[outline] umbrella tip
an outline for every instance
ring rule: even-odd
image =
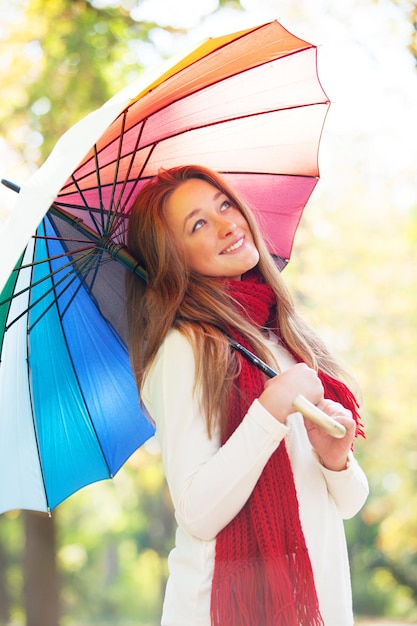
[[[6,179],[1,179],[1,183],[8,188],[18,193],[20,192],[20,186]]]

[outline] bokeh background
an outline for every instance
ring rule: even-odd
[[[63,132],[147,69],[207,38],[276,19],[296,35],[319,45],[319,75],[332,103],[324,129],[320,152],[321,179],[307,206],[296,237],[291,263],[284,272],[303,315],[313,324],[361,385],[367,440],[357,442],[356,453],[369,478],[372,493],[362,512],[347,524],[357,624],[417,624],[417,389],[417,124],[417,6],[415,1],[375,0],[97,0],[0,0],[0,176],[21,185],[39,167]],[[172,543],[174,527],[171,508],[156,445],[152,441],[134,455],[113,481],[90,486],[63,503],[50,517],[16,510],[0,517],[0,626],[157,626],[166,575],[166,557]],[[0,227],[15,206],[15,194],[0,187]]]

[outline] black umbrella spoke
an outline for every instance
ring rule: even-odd
[[[156,148],[157,142],[152,145],[152,146],[140,170],[135,179],[131,188],[124,202],[124,207],[127,206],[136,190],[138,183],[142,180],[142,176],[145,169],[150,159],[155,148]],[[127,215],[123,212],[120,214],[121,218],[125,219]],[[125,224],[122,231],[125,232],[127,228]],[[126,184],[128,180],[128,177],[126,177]]]
[[[94,261],[94,267],[96,268],[94,273],[94,277],[92,281],[90,287],[86,282],[86,278],[91,270],[91,266],[87,269],[83,270],[81,274],[77,272],[78,277],[80,281],[74,292],[71,296],[66,306],[62,309],[61,317],[63,318],[65,314],[70,307],[72,303],[76,297],[81,288],[84,287],[90,294],[90,292],[95,280],[96,273],[98,270],[97,256],[95,254]]]
[[[62,297],[74,283],[78,278],[79,282],[65,307],[64,307],[60,313],[61,320],[83,286],[89,293],[94,283],[95,277],[98,270],[98,266],[96,250],[90,250],[89,253],[78,258],[72,263],[67,264],[72,267],[70,271],[53,285],[50,289],[28,307],[28,310],[33,308],[43,300],[47,296],[54,292],[55,296],[47,307],[37,319],[33,322],[29,328],[29,333],[34,327]],[[90,286],[87,283],[86,278],[93,268],[94,270],[94,276]],[[64,267],[60,267],[59,269],[51,273],[50,276],[57,275]],[[57,289],[62,286],[64,287],[60,290]]]
[[[95,247],[93,251],[90,246],[90,252],[88,254],[76,259],[71,263],[67,264],[73,266],[74,271],[79,279],[79,284],[73,295],[63,311],[62,316],[68,308],[80,289],[84,287],[91,296],[100,266],[101,266],[113,260],[110,254],[105,250],[99,247]]]
[[[128,224],[128,216],[124,214],[121,214],[114,230],[112,234],[112,239],[116,241],[117,240],[124,242],[126,241],[126,236]]]
[[[74,261],[70,261],[64,265],[62,265],[57,269],[44,276],[36,282],[32,282],[31,284],[17,292],[13,292],[12,295],[0,302],[0,306],[10,302],[14,299],[32,289],[33,287],[41,285],[44,281],[49,279],[56,275],[63,270],[74,265]],[[40,260],[24,264],[14,268],[13,272],[19,272],[22,270],[36,267],[46,263],[57,260],[61,258],[68,257],[68,253],[63,253],[63,254],[47,257]],[[91,246],[80,249],[72,252],[71,254],[77,254],[81,252],[91,252]]]
[[[90,269],[88,273],[84,272],[80,275],[80,279],[84,285],[85,288],[90,295],[91,296],[98,273],[100,267],[104,265],[113,261],[113,257],[110,255],[108,250],[97,248],[95,255],[95,260],[94,267]],[[92,275],[89,274],[92,272]]]
[[[79,194],[83,202],[85,208],[88,212],[93,222],[98,233],[102,232],[100,229],[98,221],[97,221],[93,211],[91,211],[89,206],[84,196],[83,191],[79,185],[77,180],[75,178],[72,174],[71,178],[73,182],[76,187]],[[78,206],[74,208],[81,208]]]
[[[40,298],[35,301],[28,307],[28,311],[35,307],[38,304],[47,296],[54,292],[55,294],[50,303],[35,320],[31,324],[28,328],[29,334],[33,329],[54,306],[57,306],[58,301],[72,285],[77,278],[77,274],[74,268],[72,271],[68,272],[66,276],[59,281],[44,294]],[[60,293],[57,293],[57,288],[65,281],[64,287]],[[70,276],[72,279],[68,280]]]
[[[18,291],[13,292],[13,294],[0,302],[0,306],[11,302],[11,301],[41,285],[47,280],[49,280],[64,270],[70,267],[73,270],[69,272],[56,284],[58,284],[64,280],[74,272],[77,271],[74,265],[74,261],[69,261],[69,262],[50,272],[38,280],[30,283],[31,284]],[[19,272],[24,269],[34,268],[35,266],[39,266],[45,263],[51,264],[50,262],[69,255],[60,255],[47,258],[22,265],[14,269],[14,272]],[[77,264],[83,257],[91,257],[91,245],[89,248],[84,250],[88,253],[84,254],[76,260]],[[50,290],[43,294],[43,296],[36,301],[33,305],[39,303],[44,297],[50,293]],[[17,319],[19,319],[33,307],[29,306]]]
[[[55,296],[51,301],[49,305],[42,312],[29,327],[28,332],[30,332],[48,312],[53,307],[57,304],[60,298],[61,298],[80,276],[79,269],[73,265],[72,270],[70,271],[56,283],[44,294],[29,306],[28,310],[34,307],[41,302],[44,298],[54,292]],[[74,292],[71,296],[67,304],[60,314],[61,320],[69,308],[79,291],[83,285],[83,281],[80,281]],[[90,253],[85,266],[91,265],[91,260],[94,260]],[[63,289],[58,292],[58,288],[63,284]]]
[[[128,112],[124,111],[122,118],[121,128],[119,137],[117,155],[116,165],[114,170],[114,174],[112,184],[112,188],[110,200],[108,209],[107,218],[107,222],[105,231],[103,227],[103,232],[110,233],[112,225],[117,214],[117,207],[114,203],[117,185],[123,142],[124,131],[126,122],[127,113]],[[95,162],[98,168],[98,161]]]
[[[58,300],[72,284],[77,278],[78,274],[73,264],[68,264],[71,266],[71,270],[69,271],[49,289],[43,293],[40,297],[30,303],[25,310],[21,311],[19,315],[14,318],[6,328],[6,332],[15,323],[28,313],[36,308],[46,298],[55,292],[55,296],[50,303],[35,320],[28,329],[28,333],[36,325],[57,302]],[[29,286],[17,293],[14,293],[12,297],[1,303],[1,305],[19,296],[28,291],[32,292],[39,285],[61,272],[63,268],[61,267],[56,270],[43,277],[39,280],[30,284]],[[65,284],[64,288],[57,296],[57,289],[61,284]]]
[[[14,272],[31,267],[35,267],[47,262],[57,261],[57,260],[70,257],[68,255],[74,256],[82,253],[91,251],[92,247],[90,243],[89,245],[85,247],[72,250],[69,252],[64,252],[60,254],[48,257],[22,265],[13,269]],[[73,265],[73,261],[70,261],[66,264],[61,266],[46,278],[50,277],[54,274],[67,267]],[[46,239],[48,240],[52,238],[48,237],[35,237],[38,238]],[[53,238],[59,241],[63,241],[58,238]]]
[[[98,247],[90,250],[89,254],[81,256],[80,258],[75,259],[72,263],[73,268],[77,275],[80,281],[80,283],[74,295],[74,297],[81,287],[85,288],[89,294],[91,294],[99,268],[107,259],[103,260],[103,255],[104,251]],[[113,259],[107,255],[109,261]],[[93,273],[91,277],[91,272]]]
[[[131,196],[130,192],[127,199],[122,206],[122,200],[127,184],[129,181],[134,162],[141,140],[146,121],[142,125],[141,123],[140,129],[137,135],[134,148],[130,155],[130,160],[127,172],[121,188],[114,212],[114,219],[118,218],[118,224],[124,217],[124,208]],[[146,162],[138,176],[136,178],[133,187],[135,190],[138,180],[142,174],[144,168],[149,159],[149,154],[146,160]],[[124,113],[126,118],[128,110]],[[154,144],[151,151],[151,154],[155,146]],[[124,123],[125,125],[125,118]]]
[[[101,229],[99,230],[96,225],[98,232],[105,233],[104,214],[104,207],[102,195],[102,189],[100,173],[100,169],[98,159],[97,146],[98,145],[94,144],[93,149],[94,153],[95,167],[95,171],[97,179],[97,189],[99,197],[99,209],[101,225]]]
[[[58,241],[62,243],[69,243],[88,244],[88,247],[70,250],[67,247],[67,251],[61,255],[57,255],[56,258],[58,258],[61,256],[68,256],[69,254],[81,252],[93,247],[94,242],[85,239],[76,239],[76,238],[58,235],[54,237],[49,235],[42,235],[36,234],[32,237],[37,240]]]
[[[59,207],[66,210],[68,209],[76,211],[81,209],[80,205],[76,203],[66,202],[64,202],[58,197],[56,201],[55,199],[54,206]],[[92,207],[91,205],[88,205],[88,207],[84,201],[85,206],[91,215],[91,213],[96,213],[96,214],[100,213],[100,209],[96,207]],[[86,189],[83,191],[90,191],[90,189]]]

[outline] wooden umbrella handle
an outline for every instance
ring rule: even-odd
[[[310,420],[330,435],[336,438],[341,438],[345,436],[346,430],[343,425],[333,419],[308,400],[302,395],[298,395],[293,402],[293,405],[302,415]]]

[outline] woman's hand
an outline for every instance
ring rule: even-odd
[[[265,384],[264,390],[258,399],[264,407],[280,422],[285,423],[287,416],[295,411],[293,404],[294,399],[301,394],[316,405],[323,399],[323,386],[316,372],[303,363],[298,363],[277,376],[268,380]]]
[[[356,425],[349,410],[345,409],[341,404],[327,399],[323,399],[316,405],[324,412],[343,425],[346,429],[346,435],[342,438],[334,438],[305,417],[304,420],[309,439],[314,449],[319,456],[323,465],[328,469],[335,471],[340,471],[346,468],[348,454],[351,448],[355,433]]]

